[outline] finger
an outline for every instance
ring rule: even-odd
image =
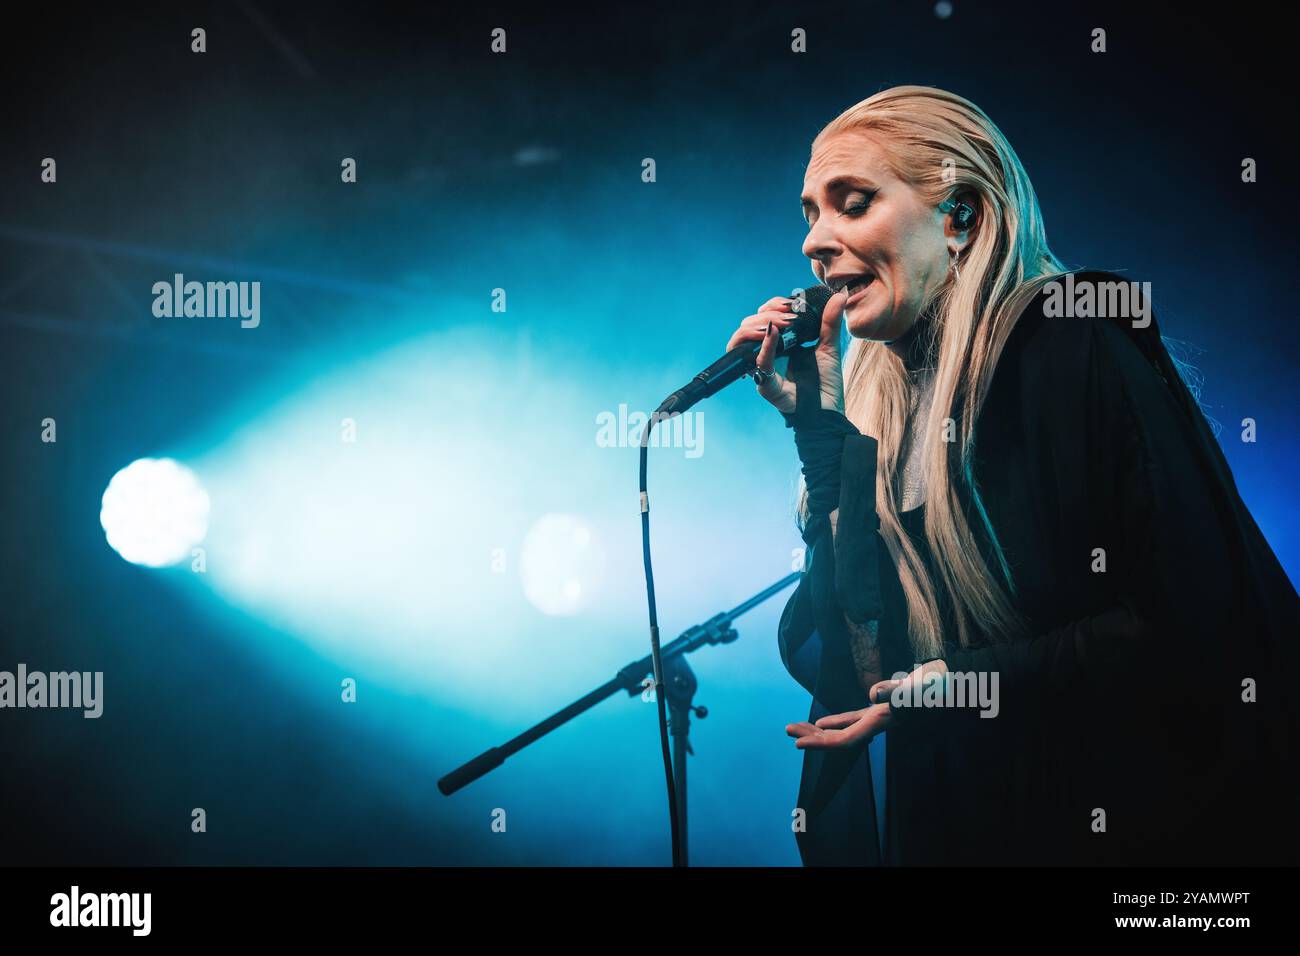
[[[758,386],[758,394],[781,413],[785,415],[793,414],[795,410],[795,396],[794,389],[780,373],[773,372],[766,381]]]
[[[783,310],[791,313],[793,309],[793,301],[790,297],[778,296],[770,299],[758,307],[757,312],[772,310]]]
[[[778,327],[783,329],[793,321],[793,316],[787,313],[769,311],[759,313],[744,319],[740,327],[733,335],[729,341],[726,352],[747,341],[760,341],[764,338],[768,325],[775,323]]]
[[[903,682],[900,680],[889,679],[880,681],[872,685],[868,692],[868,698],[874,704],[888,704],[891,695],[895,687],[899,686]]]
[[[782,327],[788,327],[796,317],[791,313],[773,310],[764,310],[751,317],[754,321],[754,326],[762,331],[770,323],[775,323]]]
[[[778,333],[792,324],[794,317],[787,313],[765,312],[755,316],[754,328],[765,335],[769,328],[774,328]]]
[[[790,724],[786,726],[786,731],[787,735],[795,738],[817,733],[818,729],[811,723],[804,721]]]
[[[756,366],[766,371],[772,371],[775,361],[777,340],[780,328],[777,323],[773,322],[768,325],[762,345],[756,358]]]
[[[815,723],[815,727],[823,729],[837,729],[846,727],[860,719],[864,711],[852,711],[833,715],[828,715],[818,719]]]
[[[823,309],[821,327],[821,346],[838,348],[839,344],[838,332],[843,315],[844,307],[849,297],[845,290],[832,296]]]
[[[911,697],[917,693],[919,689],[922,693],[933,683],[937,683],[941,694],[948,679],[948,673],[946,664],[941,658],[924,664],[912,671],[908,676],[898,683],[902,685],[904,696]]]
[[[864,712],[862,716],[850,726],[844,729],[817,729],[815,733],[801,736],[796,740],[796,749],[831,749],[857,745],[868,741],[888,723],[889,716],[887,708],[879,708],[873,707]]]

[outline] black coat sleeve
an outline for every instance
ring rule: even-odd
[[[1271,826],[1295,815],[1295,696],[1291,677],[1300,625],[1300,600],[1237,494],[1221,452],[1152,328],[1141,338],[1115,320],[1070,318],[1078,330],[1056,340],[1073,352],[1060,366],[1082,369],[1081,379],[1054,381],[1058,394],[1042,396],[1041,443],[1028,458],[1044,482],[1065,462],[1087,474],[1079,498],[1096,545],[1072,556],[1106,578],[1092,612],[1024,638],[948,652],[949,671],[996,673],[1003,705],[1041,716],[1061,731],[1061,745],[1080,747],[1080,804],[1116,808],[1114,827],[1126,828],[1130,846],[1143,839],[1158,859],[1171,860],[1208,826],[1217,831],[1196,845],[1202,854],[1256,839],[1245,816],[1265,817]],[[1084,432],[1052,425],[1063,392],[1086,405]],[[974,712],[951,711],[930,720],[934,732],[959,734]],[[1295,852],[1296,835],[1277,833],[1273,850],[1281,860]],[[1037,360],[1053,363],[1050,349]]]
[[[842,480],[835,534],[825,516],[812,518],[801,532],[806,545],[804,575],[784,610],[777,635],[782,661],[790,674],[832,714],[868,706],[865,690],[858,684],[845,617],[858,623],[879,619],[882,612],[876,542],[878,519],[874,509],[876,441],[856,433],[845,437],[841,468]]]

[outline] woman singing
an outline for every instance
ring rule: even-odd
[[[780,645],[784,665],[814,697],[809,720],[786,727],[804,754],[797,837],[804,864],[945,864],[1299,863],[1295,771],[1300,730],[1295,690],[1300,599],[1245,506],[1208,424],[1163,343],[1143,285],[1109,273],[1068,271],[1050,250],[1033,187],[1009,142],[977,106],[941,89],[897,86],[856,104],[824,128],[813,142],[801,201],[809,231],[803,245],[817,279],[836,292],[823,312],[821,343],[792,357],[783,375],[773,369],[774,333],[796,318],[797,300],[775,297],[743,321],[728,346],[762,340],[755,382],[792,428],[805,476],[800,508],[808,569],[781,618]],[[885,833],[877,835],[867,741],[886,729]],[[852,343],[841,360],[841,325]]]

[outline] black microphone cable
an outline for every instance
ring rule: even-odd
[[[646,423],[640,440],[639,483],[643,558],[648,605],[654,692],[656,697],[662,754],[669,806],[673,863],[674,867],[683,866],[681,834],[666,708],[663,691],[663,671],[650,547],[647,478],[649,440],[654,428],[661,420],[683,412],[692,405],[751,371],[758,350],[754,348],[751,356],[738,348],[663,402]],[[818,340],[822,313],[833,292],[824,285],[820,284],[805,291],[796,290],[800,301],[796,309],[801,319],[790,338],[790,346],[815,346]],[[715,381],[710,381],[710,370],[720,373]]]
[[[667,788],[670,819],[673,867],[683,866],[679,818],[663,688],[661,652],[649,536],[649,509],[647,485],[648,444],[653,429],[663,415],[659,409],[646,422],[640,442],[639,484],[643,558],[648,604],[654,689],[657,705],[661,747]]]

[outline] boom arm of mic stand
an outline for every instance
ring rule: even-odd
[[[652,672],[651,656],[647,655],[621,669],[617,676],[504,744],[489,749],[439,779],[436,786],[445,795],[449,795],[500,766],[507,758],[620,690],[634,696],[643,690],[642,680]],[[688,653],[708,644],[730,643],[739,636],[730,624],[738,617],[798,580],[800,573],[794,572],[731,610],[716,615],[703,624],[693,626],[660,650],[662,658]]]

